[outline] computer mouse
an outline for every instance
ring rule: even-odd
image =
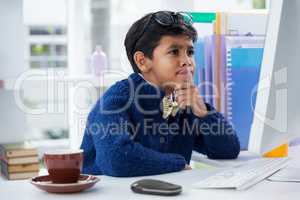
[[[131,190],[134,192],[144,194],[160,195],[167,196],[172,196],[180,194],[182,190],[182,187],[179,185],[174,184],[167,182],[159,180],[151,179],[141,179],[131,184]]]

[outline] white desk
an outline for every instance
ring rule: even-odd
[[[237,199],[246,200],[264,200],[268,199],[273,200],[284,200],[299,199],[300,193],[300,183],[286,183],[263,181],[247,190],[243,191],[229,190],[199,190],[191,188],[192,184],[200,180],[213,172],[213,170],[206,169],[202,170],[192,169],[194,170],[184,171],[162,175],[147,177],[148,178],[154,178],[172,182],[183,186],[183,191],[181,195],[172,197],[167,197],[148,195],[135,194],[130,189],[130,184],[136,180],[140,179],[143,177],[127,178],[117,178],[105,176],[100,176],[101,180],[91,189],[81,193],[73,194],[53,194],[47,193],[36,188],[27,181],[7,181],[0,177],[0,200],[52,200],[69,199],[74,200],[79,199],[94,200],[122,200],[149,199],[153,200],[158,199],[178,199],[213,200],[233,200]],[[300,151],[300,147],[290,149],[290,157],[294,158],[292,162],[293,166],[300,166],[300,155],[296,154]]]

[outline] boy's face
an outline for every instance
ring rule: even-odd
[[[147,72],[143,74],[146,79],[155,84],[164,88],[173,88],[177,85],[190,78],[194,73],[195,66],[194,53],[193,43],[191,39],[184,35],[178,36],[163,36],[160,41],[158,46],[154,49],[152,59],[147,58],[146,63],[148,70]]]

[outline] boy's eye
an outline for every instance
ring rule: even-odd
[[[169,52],[171,55],[178,55],[179,54],[179,50],[178,49],[174,49]]]
[[[189,49],[187,53],[188,55],[189,56],[193,56],[194,55],[194,51],[195,50],[191,49],[190,50]]]

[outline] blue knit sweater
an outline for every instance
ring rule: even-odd
[[[173,117],[166,119],[162,118],[162,99],[165,95],[163,91],[157,87],[150,84],[146,81],[137,73],[133,73],[129,78],[118,82],[108,89],[98,101],[89,114],[85,131],[81,147],[84,151],[83,173],[100,175],[101,174],[124,177],[152,175],[180,171],[190,162],[192,151],[194,150],[206,155],[212,159],[232,159],[238,156],[240,149],[239,141],[232,126],[227,122],[221,114],[217,112],[208,104],[206,104],[209,114],[202,118],[195,116],[190,109],[182,110]]]

